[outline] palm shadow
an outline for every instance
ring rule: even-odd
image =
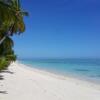
[[[0,91],[0,94],[7,94],[7,91]]]
[[[7,73],[11,74],[15,73],[8,70],[2,70],[4,71],[0,71],[0,73]],[[7,91],[0,91],[0,94],[8,94]],[[2,75],[0,75],[0,80],[4,80],[4,76]],[[2,86],[2,85],[1,84],[1,86]]]
[[[0,75],[0,80],[3,80],[4,79],[3,75]]]
[[[6,73],[13,74],[15,73],[8,70],[3,70],[5,71],[1,71],[1,73]]]

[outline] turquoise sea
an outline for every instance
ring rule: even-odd
[[[67,75],[76,77],[82,79],[88,80],[94,82],[99,82],[100,84],[100,59],[21,59],[20,62],[24,64],[30,65],[32,67],[39,69],[48,71],[53,73],[62,75],[66,76]]]

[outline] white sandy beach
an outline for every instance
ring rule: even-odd
[[[0,80],[0,92],[3,92],[4,90],[4,93],[0,93],[0,100],[100,100],[100,90],[99,86],[97,87],[92,86],[92,85],[87,82],[84,82],[80,80],[68,77],[69,78],[62,78],[58,76],[58,77],[43,71],[35,70],[36,69],[30,70],[32,69],[25,66],[27,65],[23,65],[18,63],[14,63],[9,67],[9,71],[12,72],[13,72],[13,74],[9,73],[1,73],[0,75],[2,75],[4,76],[4,80]]]

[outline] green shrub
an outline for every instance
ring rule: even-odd
[[[0,72],[2,70],[6,70],[8,68],[9,64],[11,63],[4,58],[0,58]]]

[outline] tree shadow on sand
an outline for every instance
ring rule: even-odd
[[[0,74],[0,80],[3,80],[4,79],[2,74],[1,76]]]
[[[1,72],[0,70],[0,77],[0,81],[4,80],[4,76],[2,75],[1,74],[2,73],[8,73],[12,74],[14,73],[9,71],[5,70],[7,71],[3,71]],[[0,91],[0,94],[8,94],[7,91],[2,91],[4,90]],[[4,86],[2,85],[4,84],[0,84],[0,87]]]
[[[7,94],[7,91],[0,91],[0,94]],[[4,79],[3,75],[0,75],[0,80],[4,80]],[[4,86],[2,85],[0,85],[0,86]]]
[[[15,73],[8,70],[3,70],[5,71],[1,71],[1,73],[6,73],[13,74]]]
[[[0,71],[0,73],[4,73],[13,74],[15,73],[8,70],[2,70],[4,71]],[[7,91],[0,91],[0,94],[8,94]],[[3,80],[4,80],[4,76],[0,74],[0,81]],[[3,86],[2,83],[0,86]]]
[[[0,94],[7,94],[7,91],[0,91]]]

